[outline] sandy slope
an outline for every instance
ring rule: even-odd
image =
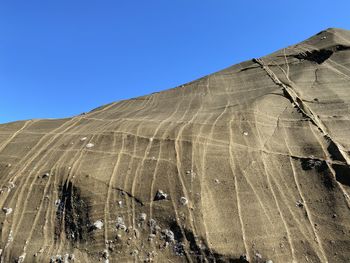
[[[350,120],[350,31],[329,29],[305,41],[262,58],[244,62],[174,89],[107,105],[86,114],[67,119],[53,120],[31,120],[0,125],[0,204],[3,209],[0,215],[2,262],[12,262],[60,262],[60,257],[69,262],[89,262],[141,262],[145,260],[159,262],[244,262],[243,255],[251,262],[350,262]],[[159,189],[168,195],[164,200],[155,196]]]

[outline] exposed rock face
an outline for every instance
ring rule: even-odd
[[[350,68],[350,31],[329,29],[301,43],[284,49],[262,58],[244,62],[174,89],[137,98],[110,104],[73,118],[53,120],[30,120],[0,125],[0,163],[1,209],[12,208],[11,213],[0,212],[2,261],[47,262],[60,259],[74,262],[151,262],[266,262],[350,262],[350,256]],[[155,198],[159,188],[167,194],[166,198]],[[186,206],[180,202],[185,196]]]

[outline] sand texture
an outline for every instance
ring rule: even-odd
[[[350,262],[350,30],[328,29],[300,43],[278,51],[270,55],[241,63],[173,89],[103,106],[85,114],[65,119],[39,119],[9,123],[0,125],[0,186],[1,262],[266,262]]]

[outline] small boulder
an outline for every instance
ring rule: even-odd
[[[175,239],[174,233],[170,230],[168,229],[166,229],[162,231],[162,239],[163,239],[167,242],[173,242]]]
[[[1,210],[3,210],[3,213],[4,211],[6,215],[8,215],[12,213],[13,210],[14,209],[5,207]]]
[[[103,225],[103,222],[100,220],[98,220],[94,222],[94,228],[96,229],[100,229],[98,230],[102,229]]]
[[[147,214],[145,213],[141,213],[139,219],[142,223],[143,222],[146,221],[147,217]]]
[[[126,231],[127,229],[127,228],[122,217],[117,217],[116,228],[122,230]]]
[[[186,204],[187,206],[188,202],[187,198],[183,197],[180,198],[180,203],[185,206]]]
[[[302,201],[300,200],[299,199],[296,203],[296,206],[302,208],[304,205]]]
[[[168,195],[161,190],[158,190],[156,193],[155,198],[154,196],[154,201],[164,200],[167,199]]]

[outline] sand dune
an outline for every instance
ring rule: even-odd
[[[285,48],[265,57],[244,62],[173,89],[103,106],[88,113],[71,118],[52,120],[29,120],[0,125],[1,247],[1,262],[119,262],[267,262],[350,262],[350,31],[338,29],[327,29],[299,44]]]

